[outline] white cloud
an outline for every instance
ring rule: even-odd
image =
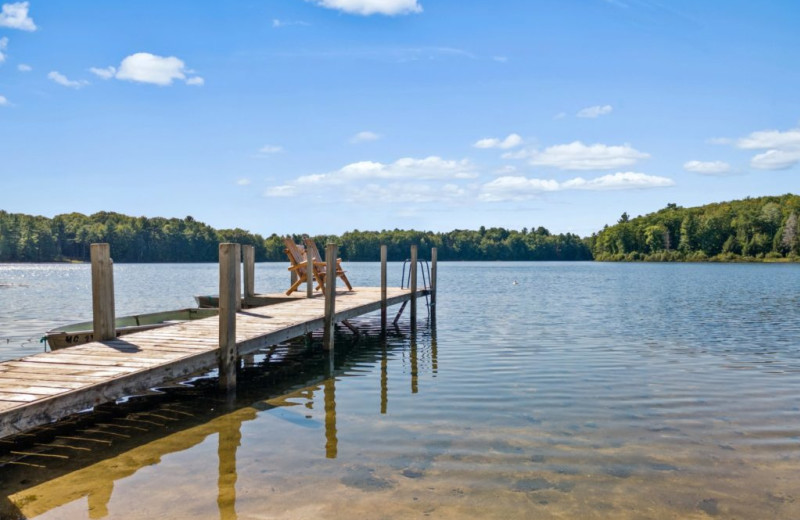
[[[326,186],[334,185],[342,186],[348,200],[394,201],[401,200],[421,202],[446,198],[454,198],[463,189],[452,181],[478,177],[472,164],[467,160],[447,160],[434,156],[421,159],[402,158],[392,163],[365,161],[351,163],[333,172],[301,176],[282,185],[269,188],[264,195],[271,197],[289,197],[301,194],[315,193]]]
[[[586,145],[579,141],[567,144],[551,146],[542,151],[534,150],[528,150],[512,155],[502,156],[506,158],[529,158],[530,164],[538,166],[549,166],[564,170],[595,170],[612,169],[635,164],[638,160],[648,158],[649,154],[637,151],[628,144],[617,146],[611,146],[600,144]]]
[[[493,171],[492,173],[496,175],[508,175],[514,173],[516,173],[517,169],[515,166],[510,165],[506,165]]]
[[[479,140],[473,144],[473,147],[484,149],[494,148],[505,149],[510,149],[520,145],[523,141],[521,137],[516,133],[512,133],[502,140],[498,138],[484,138]]]
[[[578,177],[562,182],[551,179],[528,178],[521,176],[508,176],[500,177],[483,185],[480,191],[479,200],[490,202],[517,201],[530,199],[544,192],[550,192],[570,190],[590,190],[595,191],[654,188],[672,186],[675,182],[668,178],[633,172],[619,172],[588,180]]]
[[[422,7],[418,4],[417,0],[312,0],[322,7],[339,10],[347,13],[367,16],[372,14],[395,15],[418,13],[422,11]]]
[[[283,148],[281,146],[273,145],[268,145],[270,144],[262,146],[259,150],[259,154],[274,154],[278,153],[283,152]]]
[[[48,78],[60,85],[67,87],[74,88],[78,89],[89,84],[89,82],[85,80],[70,80],[64,75],[56,71],[52,71],[48,74]]]
[[[278,28],[290,26],[309,26],[310,24],[306,22],[302,21],[288,21],[276,19],[272,19],[272,28]]]
[[[3,63],[5,61],[6,57],[3,51],[7,50],[8,42],[9,41],[7,37],[2,37],[4,38],[0,38],[0,63]]]
[[[205,81],[199,76],[186,77],[194,72],[188,69],[183,61],[176,57],[163,57],[144,52],[140,52],[128,56],[122,60],[114,75],[115,79],[166,86],[171,85],[174,80],[183,80],[189,85],[202,85]],[[90,69],[96,74],[95,70],[102,71],[108,71],[114,68],[109,67],[105,69]]]
[[[751,159],[750,163],[753,168],[768,170],[778,170],[791,168],[800,162],[800,128],[796,128],[785,131],[773,130],[757,131],[737,141],[737,148],[754,150],[762,149],[767,151],[756,155]]]
[[[1,95],[0,96],[0,106],[10,106],[10,103],[5,96]]]
[[[782,150],[772,149],[753,157],[750,162],[751,166],[758,169],[767,170],[779,170],[791,168],[800,162],[800,150]]]
[[[89,71],[101,78],[106,80],[110,79],[114,77],[116,73],[116,67],[110,66],[106,68],[102,68],[90,67]]]
[[[29,72],[33,70],[33,69],[30,65],[24,64],[19,64],[17,67],[18,70],[22,72]]]
[[[354,144],[365,142],[374,141],[380,139],[381,136],[379,134],[369,131],[363,131],[356,134],[350,138],[350,142]]]
[[[236,183],[237,185],[242,186],[250,185],[251,184],[251,180],[248,178],[241,178],[236,181]]]
[[[585,108],[579,111],[576,116],[580,118],[596,118],[600,116],[610,114],[614,108],[610,105],[598,105]]]
[[[29,2],[18,2],[16,3],[3,4],[0,13],[0,27],[5,27],[29,31],[36,31],[36,26],[33,20],[28,16]]]
[[[730,170],[730,165],[723,161],[701,161],[694,160],[684,163],[683,168],[687,171],[707,175],[718,175],[728,173]]]

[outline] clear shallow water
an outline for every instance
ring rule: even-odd
[[[78,439],[53,454],[69,454],[58,462],[27,459],[45,467],[0,467],[0,489],[7,486],[5,509],[37,518],[415,518],[799,518],[800,508],[800,265],[757,265],[541,263],[441,263],[438,323],[421,322],[416,335],[404,329],[383,343],[373,336],[338,354],[334,377],[329,377],[313,350],[283,345],[268,357],[259,355],[234,408],[224,411],[217,397],[207,392],[171,399],[71,436],[85,439],[101,430],[112,445]],[[87,266],[0,266],[0,284],[18,284],[0,290],[0,335],[11,329],[26,334],[21,320],[57,315],[57,322],[89,318]],[[117,265],[117,310],[133,312],[191,305],[191,294],[215,291],[216,266]],[[258,265],[257,291],[277,291],[286,283],[284,266]],[[350,264],[348,275],[358,285],[377,285],[377,264]],[[85,304],[55,296],[78,284]],[[304,375],[294,378],[272,377],[283,365]],[[89,463],[73,453],[87,447],[98,457]],[[167,300],[153,294],[152,287],[164,287]],[[366,331],[376,323],[366,318],[359,323]],[[122,430],[122,424],[138,424],[141,430]],[[399,265],[393,265],[391,279],[399,279]]]

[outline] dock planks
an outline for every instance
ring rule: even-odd
[[[219,317],[212,317],[127,335],[110,341],[95,342],[0,363],[0,439],[51,422],[102,403],[138,393],[168,381],[187,376],[216,366],[219,341]],[[241,310],[236,313],[236,346],[239,356],[324,327],[324,298],[317,296],[312,298],[297,298],[271,305]],[[381,309],[381,288],[362,288],[349,291],[337,290],[335,321],[339,322]],[[387,290],[387,306],[411,300],[411,290],[391,288]],[[418,298],[428,291],[417,291]]]

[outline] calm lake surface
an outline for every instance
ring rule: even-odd
[[[437,321],[433,325],[422,310],[417,331],[412,333],[405,313],[400,328],[381,341],[374,316],[355,321],[363,332],[359,342],[345,329],[338,339],[335,370],[331,373],[317,343],[291,342],[246,360],[236,404],[228,405],[213,390],[213,377],[166,389],[163,394],[130,401],[52,442],[46,453],[0,469],[0,516],[49,519],[148,518],[248,519],[385,518],[800,518],[800,265],[540,263],[440,263]],[[39,336],[55,324],[91,319],[89,265],[0,265],[0,357],[7,359],[40,352]],[[217,265],[115,265],[117,314],[194,306],[192,295],[216,293]],[[257,264],[256,291],[277,292],[289,286],[284,264]],[[379,285],[378,264],[347,264],[353,285]],[[390,265],[390,281],[399,286],[401,264]]]

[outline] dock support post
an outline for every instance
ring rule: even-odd
[[[436,303],[437,281],[437,269],[438,251],[436,247],[431,248],[431,262],[430,285],[430,301],[431,319],[436,320]]]
[[[418,249],[417,245],[412,245],[411,248],[410,277],[410,289],[411,293],[410,306],[410,312],[411,326],[412,330],[416,330],[417,312],[417,257]]]
[[[235,282],[236,290],[235,295],[236,311],[240,311],[242,308],[242,255],[241,244],[235,243]]]
[[[218,359],[220,388],[229,392],[235,389],[236,383],[236,323],[237,297],[238,288],[236,272],[239,262],[237,258],[238,244],[228,243],[221,243],[219,247],[219,342]]]
[[[306,258],[306,281],[307,279],[306,296],[308,298],[313,298],[313,285],[315,281],[313,274],[313,260],[307,253]]]
[[[386,245],[381,245],[380,250],[380,256],[381,266],[380,270],[381,282],[381,330],[382,334],[386,334],[387,316],[387,258],[388,254]]]
[[[337,244],[329,243],[326,248],[325,298],[325,310],[324,327],[323,348],[333,353],[334,341],[335,291],[336,293],[336,259],[338,252]]]
[[[244,292],[245,302],[248,298],[252,298],[255,294],[254,281],[254,276],[255,250],[253,245],[242,245],[242,254],[244,266],[243,278],[244,284]]]
[[[95,341],[103,341],[112,340],[116,338],[115,319],[115,308],[113,274],[113,262],[110,256],[110,247],[108,243],[95,243],[90,246],[92,284],[93,321],[93,336]]]

